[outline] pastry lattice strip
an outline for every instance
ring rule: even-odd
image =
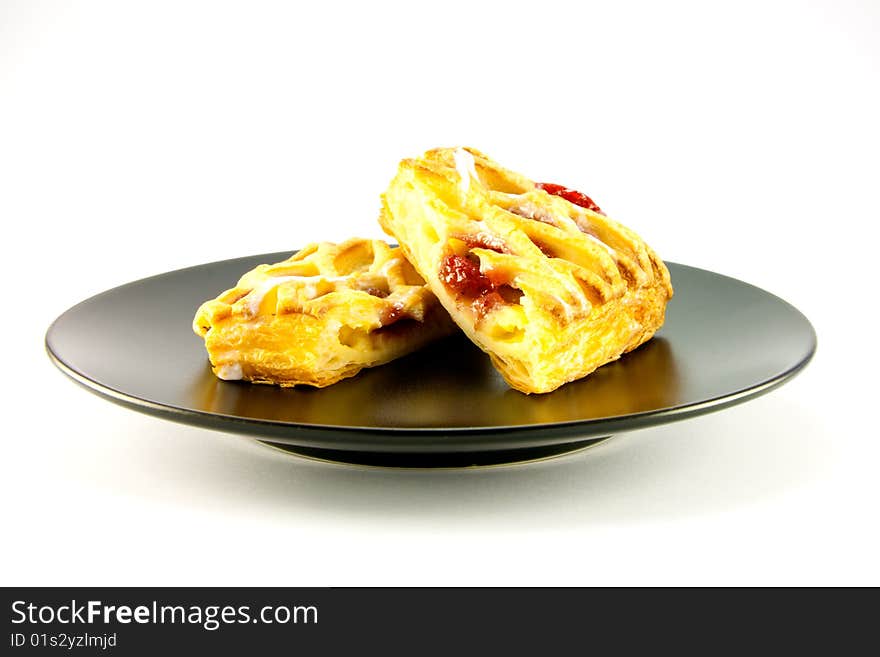
[[[381,241],[354,238],[338,245],[326,242],[309,245],[280,263],[260,265],[242,276],[235,287],[202,304],[194,317],[193,330],[204,339],[215,374],[224,379],[239,379],[290,386],[302,383],[323,387],[358,372],[361,368],[387,362],[450,332],[455,329],[445,312],[402,253]]]

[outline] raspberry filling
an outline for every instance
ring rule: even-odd
[[[493,279],[480,271],[478,260],[473,256],[468,257],[451,254],[444,257],[441,263],[439,271],[439,279],[460,299],[470,301],[472,309],[478,319],[482,317],[500,304],[516,301],[518,294],[503,281]]]
[[[545,191],[550,194],[559,196],[572,203],[600,214],[605,214],[593,200],[588,196],[578,191],[557,184],[549,183],[536,183],[536,187]]]
[[[481,318],[491,311],[497,306],[506,302],[499,292],[494,290],[485,294],[474,300],[472,307],[477,317]]]
[[[445,285],[460,296],[473,299],[487,294],[493,290],[495,286],[489,278],[480,271],[478,263],[467,257],[451,254],[443,258],[438,275]]]

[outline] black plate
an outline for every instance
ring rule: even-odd
[[[524,395],[507,387],[486,356],[462,336],[451,337],[422,351],[321,390],[305,387],[290,389],[217,380],[210,370],[202,340],[192,333],[191,321],[200,303],[232,285],[241,274],[260,263],[281,261],[290,254],[283,252],[212,263],[167,273],[118,287],[84,301],[61,315],[46,333],[47,351],[61,370],[92,391],[136,410],[192,425],[247,434],[301,455],[354,463],[419,466],[448,466],[488,464],[541,458],[588,446],[614,433],[679,420],[746,401],[786,381],[807,364],[816,348],[816,336],[808,320],[790,304],[756,287],[722,275],[682,265],[668,264],[675,289],[665,325],[649,343],[587,377],[545,395]]]

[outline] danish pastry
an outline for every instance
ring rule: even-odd
[[[292,386],[303,383],[322,388],[359,372],[362,368],[386,363],[456,330],[449,316],[398,248],[389,247],[383,241],[354,238],[340,244],[317,243],[307,246],[281,263],[259,266],[243,275],[236,286],[200,306],[193,321],[193,331],[204,339],[214,373],[223,380],[243,380]]]
[[[667,267],[634,232],[609,218],[585,195],[558,185],[537,183],[494,162],[477,150],[466,148],[428,150],[421,158],[404,160],[383,197],[380,225],[398,240],[404,253],[461,329],[487,354],[510,386],[526,393],[544,393],[585,375],[649,340],[664,322],[665,307],[673,292]]]

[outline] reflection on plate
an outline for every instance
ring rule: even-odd
[[[814,331],[802,314],[781,299],[741,281],[686,266],[669,264],[677,294],[668,307],[666,324],[652,341],[583,379],[545,395],[524,395],[507,387],[486,356],[462,336],[451,337],[419,352],[321,390],[305,387],[290,389],[218,380],[210,371],[202,341],[190,332],[192,314],[203,298],[261,262],[275,262],[289,254],[277,253],[207,264],[146,279],[105,292],[70,309],[55,321],[46,338],[48,353],[62,370],[94,392],[135,409],[185,423],[246,434],[313,457],[354,462],[395,465],[468,465],[536,459],[583,447],[613,433],[682,419],[749,399],[789,379],[808,362],[816,346]]]
[[[574,382],[551,394],[527,396],[509,388],[499,376],[487,357],[462,335],[448,338],[421,351],[381,367],[364,370],[357,376],[324,389],[300,388],[296,392],[272,386],[225,382],[216,378],[207,363],[190,387],[192,405],[216,414],[252,418],[271,418],[281,422],[329,425],[337,423],[344,408],[346,425],[364,427],[434,428],[537,425],[639,413],[670,405],[678,399],[678,377],[669,341],[661,336],[581,381]]]

